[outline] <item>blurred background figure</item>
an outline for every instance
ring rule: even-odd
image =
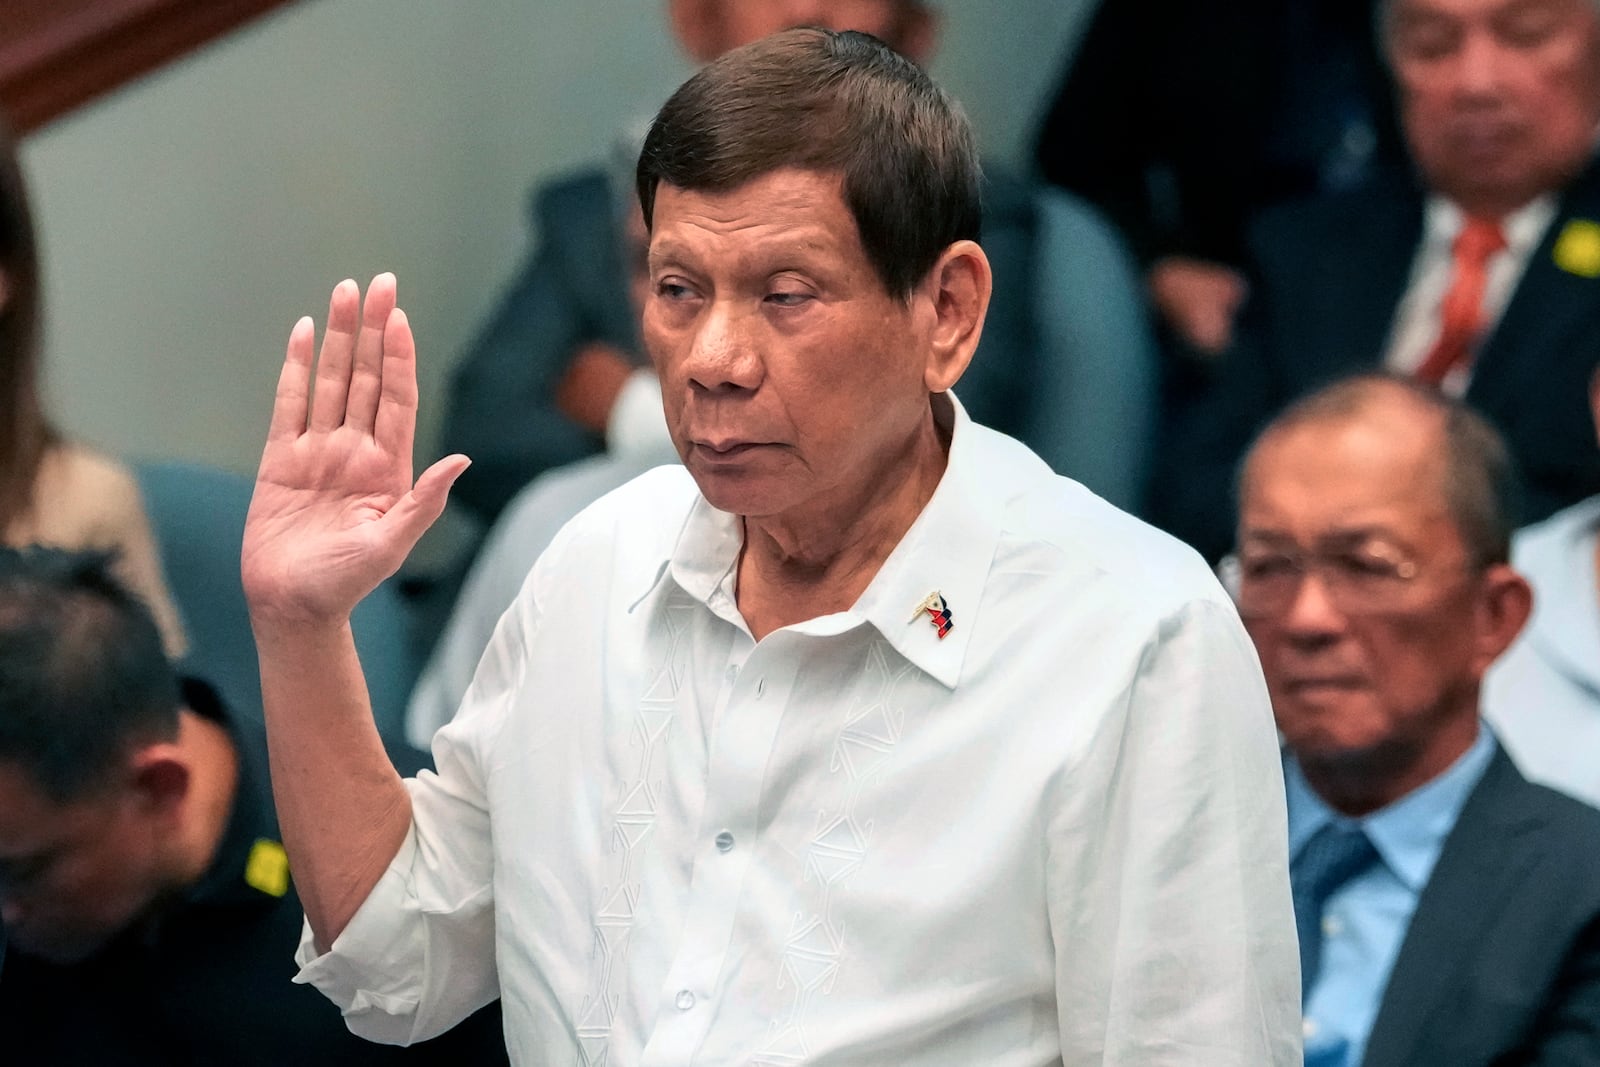
[[[52,426],[40,395],[40,335],[43,323],[38,254],[25,182],[9,132],[0,125],[0,542],[12,545],[43,543],[66,547],[116,550],[118,573],[149,606],[158,621],[168,655],[183,654],[187,643],[180,618],[166,587],[160,560],[135,479],[121,463],[79,442],[66,439]]]
[[[1159,320],[1184,354],[1217,355],[1231,343],[1235,315],[1245,295],[1245,228],[1251,216],[1271,203],[1355,185],[1380,162],[1400,158],[1387,84],[1372,33],[1375,0],[1101,0],[1069,63],[1034,143],[1040,175],[1096,204],[1117,224],[1137,254]]]
[[[1599,493],[1515,534],[1511,561],[1533,584],[1535,595],[1532,616],[1523,634],[1489,674],[1485,686],[1485,714],[1510,752],[1531,777],[1600,806],[1600,497]],[[1600,374],[1591,377],[1590,405],[1600,429]]]
[[[0,549],[0,1024],[7,1064],[122,1066],[186,1064],[295,1065],[436,1064],[463,1067],[506,1063],[497,1004],[433,1042],[405,1049],[370,1044],[349,1034],[338,1011],[310,987],[291,982],[303,913],[276,826],[262,726],[232,717],[206,684],[174,673],[146,605],[117,581],[101,553]],[[390,756],[405,774],[427,765],[424,754],[391,744]]]
[[[1241,475],[1237,601],[1260,658],[1284,747],[1292,889],[1302,952],[1306,1062],[1321,1067],[1488,1067],[1495,1063],[1600,1063],[1600,811],[1525,779],[1479,714],[1483,675],[1519,633],[1531,608],[1529,585],[1508,563],[1513,475],[1505,445],[1481,417],[1437,391],[1407,380],[1370,376],[1336,384],[1303,399],[1273,421],[1250,451]]]
[[[1523,522],[1539,519],[1600,490],[1600,468],[1586,396],[1600,332],[1600,174],[1592,163],[1600,114],[1600,7],[1590,0],[1388,0],[1380,6],[1382,43],[1393,74],[1414,174],[1381,174],[1352,191],[1274,209],[1262,218],[1251,243],[1251,289],[1234,347],[1223,357],[1217,378],[1162,452],[1153,517],[1215,559],[1231,541],[1228,490],[1237,461],[1254,432],[1283,404],[1325,382],[1361,369],[1383,367],[1464,397],[1504,432],[1526,489]]]

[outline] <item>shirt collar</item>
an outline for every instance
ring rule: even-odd
[[[1414,893],[1419,893],[1427,882],[1445,841],[1453,829],[1465,802],[1482,778],[1498,745],[1488,725],[1480,721],[1478,734],[1473,744],[1444,772],[1389,805],[1358,820],[1349,819],[1334,811],[1312,790],[1293,756],[1285,754],[1285,776],[1289,823],[1289,850],[1292,861],[1315,833],[1334,821],[1363,828],[1385,865]]]
[[[845,632],[863,624],[873,626],[900,655],[947,687],[956,687],[999,536],[998,502],[990,500],[983,473],[981,429],[974,424],[953,392],[932,396],[936,421],[951,430],[946,470],[928,503],[851,609],[794,626],[797,632],[819,636]],[[671,553],[637,601],[642,602],[667,578],[722,619],[743,627],[734,598],[735,571],[743,535],[739,517],[713,508],[698,493]],[[950,628],[941,639],[938,625],[921,606],[933,595],[941,596],[950,613]]]
[[[1506,242],[1506,250],[1519,259],[1528,256],[1539,243],[1558,210],[1558,198],[1553,194],[1547,193],[1536,198],[1500,219],[1501,232]],[[1442,195],[1434,194],[1427,198],[1425,210],[1425,241],[1447,255],[1452,243],[1464,225],[1465,217],[1460,207]]]

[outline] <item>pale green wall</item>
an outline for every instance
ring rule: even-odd
[[[302,312],[322,318],[327,291],[341,277],[393,269],[420,342],[423,399],[419,458],[431,458],[445,373],[526,247],[523,201],[532,178],[585,162],[621,123],[657,104],[688,71],[665,32],[657,0],[588,0],[558,4],[503,0],[306,0],[35,134],[23,145],[46,257],[47,379],[52,410],[68,431],[128,456],[198,458],[245,472],[255,467],[286,331]],[[947,0],[944,42],[933,72],[967,104],[991,153],[1017,159],[1083,0]]]

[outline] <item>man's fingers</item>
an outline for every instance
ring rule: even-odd
[[[381,396],[382,366],[386,326],[396,301],[396,280],[392,273],[384,272],[373,278],[368,288],[362,311],[360,332],[356,341],[344,422],[349,426],[367,433],[373,432]]]
[[[315,330],[312,318],[306,316],[297,321],[291,331],[277,388],[268,436],[269,441],[285,439],[291,440],[303,433],[306,427]]]
[[[418,399],[415,366],[415,346],[408,320],[403,310],[396,308],[389,313],[383,332],[382,356],[381,397],[376,415],[374,433],[378,444],[385,452],[408,458],[412,456]]]
[[[471,464],[465,455],[455,454],[437,461],[420,476],[412,490],[399,500],[385,515],[383,521],[394,526],[393,537],[409,551],[444,510],[450,488],[463,471]]]
[[[309,425],[312,430],[330,430],[341,425],[345,416],[355,341],[359,324],[360,289],[353,280],[347,279],[336,285],[330,298],[327,326],[316,368],[315,388]]]

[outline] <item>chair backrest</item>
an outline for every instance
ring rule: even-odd
[[[1033,310],[1039,350],[1031,381],[1032,408],[1018,434],[1056,468],[1123,508],[1137,511],[1142,505],[1156,427],[1159,386],[1156,345],[1137,266],[1115,229],[1089,204],[1060,190],[1042,186],[1035,193],[1037,231]]]
[[[237,714],[261,718],[262,702],[257,661],[240,574],[240,555],[244,523],[254,486],[246,477],[204,464],[155,460],[134,465],[159,548],[167,582],[185,622],[190,648],[182,669],[209,680]],[[416,672],[405,603],[391,579],[360,603],[352,618],[352,628],[380,730],[391,736],[402,737],[405,707]]]

